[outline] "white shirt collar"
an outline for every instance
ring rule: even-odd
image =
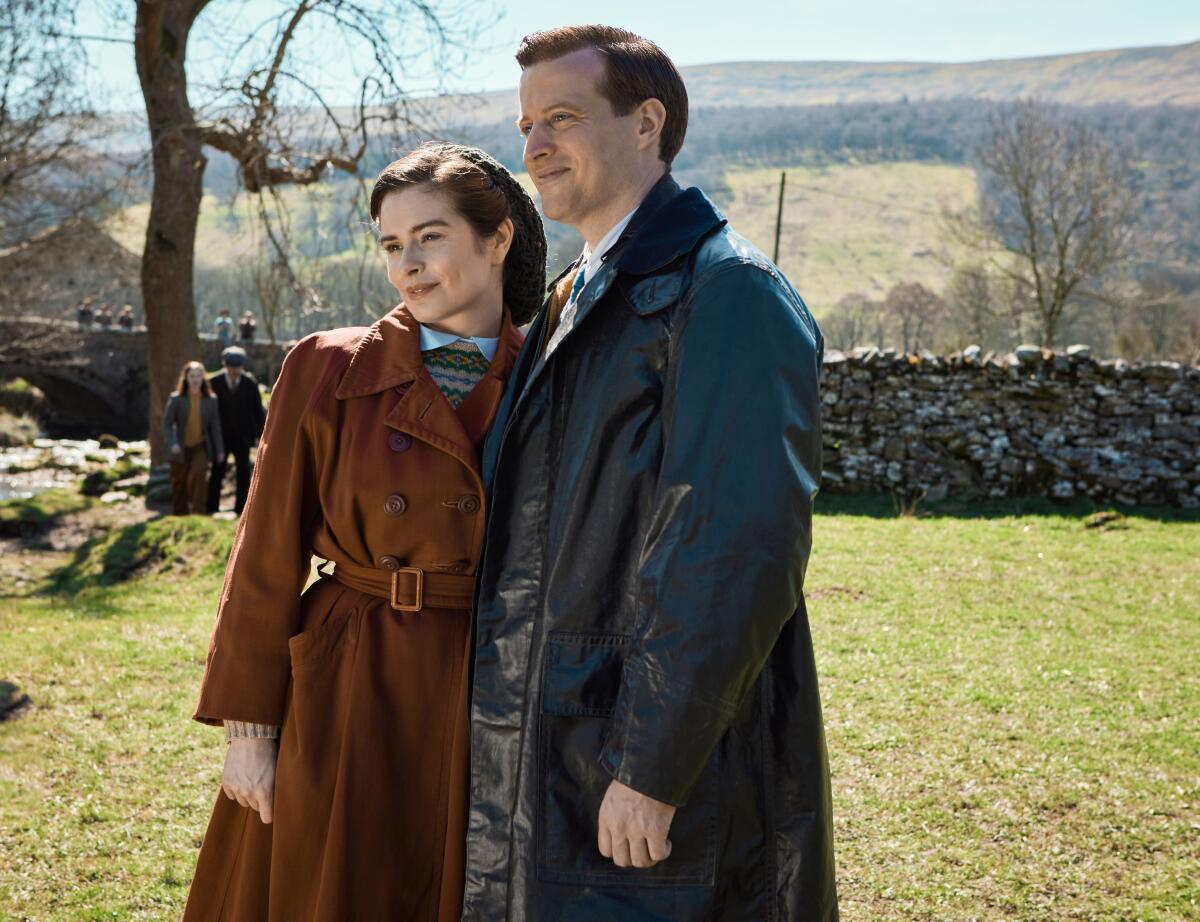
[[[616,242],[628,225],[641,203],[639,202],[630,212],[608,231],[598,243],[594,252],[585,244],[582,255],[584,276],[585,280],[590,280],[598,269],[604,257]]]
[[[452,333],[446,333],[429,328],[419,323],[420,349],[423,353],[463,340],[474,343],[484,357],[491,363],[497,350],[500,337],[491,338],[477,337],[462,337]]]

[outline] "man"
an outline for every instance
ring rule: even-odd
[[[222,352],[223,370],[210,378],[210,384],[218,400],[219,416],[225,448],[225,458],[213,464],[208,491],[208,511],[213,514],[219,510],[221,489],[230,457],[234,458],[236,465],[236,489],[235,512],[241,516],[247,498],[252,470],[249,452],[261,436],[266,418],[257,382],[253,376],[244,370],[247,358],[245,350],[238,346],[230,346]]]
[[[580,258],[559,280],[531,328],[482,458],[491,504],[479,574],[472,702],[472,787],[464,918],[473,922],[556,920],[765,920],[828,922],[837,919],[828,770],[812,647],[802,593],[820,465],[818,378],[823,340],[801,298],[764,256],[734,232],[699,189],[680,190],[668,173],[686,129],[687,96],[679,74],[659,47],[625,30],[582,25],[533,34],[521,44],[520,129],[526,137],[524,159],[548,216],[577,228],[587,244]]]

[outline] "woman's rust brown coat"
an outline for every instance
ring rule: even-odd
[[[468,607],[396,611],[389,600],[350,588],[336,579],[322,578],[301,595],[312,555],[387,575],[398,566],[475,575],[485,512],[477,451],[494,415],[522,338],[506,311],[499,345],[489,371],[455,411],[423,367],[417,324],[402,305],[373,326],[315,334],[301,341],[288,356],[273,395],[248,501],[228,566],[195,719],[215,725],[226,719],[281,725],[272,826],[220,793],[203,843],[184,922],[405,922],[458,920],[461,900],[467,777],[466,665],[471,633]]]

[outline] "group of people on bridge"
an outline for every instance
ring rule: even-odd
[[[93,309],[94,299],[89,296],[82,299],[76,310],[76,321],[80,328],[86,330],[92,329],[94,325],[103,330],[111,329],[115,324],[117,329],[123,332],[132,332],[135,326],[134,312],[131,304],[125,304],[119,313],[114,315],[107,303],[102,303]]]

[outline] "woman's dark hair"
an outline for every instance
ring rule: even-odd
[[[656,44],[630,31],[603,25],[573,25],[533,33],[523,38],[515,57],[522,70],[539,63],[554,60],[587,47],[595,49],[604,61],[605,71],[597,89],[610,103],[616,116],[626,116],[647,99],[658,99],[666,110],[666,119],[660,137],[659,157],[669,167],[683,145],[688,121],[688,96],[682,77],[668,55]]]
[[[175,391],[176,394],[187,396],[188,391],[187,376],[189,371],[194,368],[198,368],[201,372],[202,382],[200,390],[203,396],[212,397],[213,393],[206,374],[203,364],[198,361],[190,361],[185,364],[180,373]]]
[[[437,142],[427,142],[385,168],[378,177],[370,197],[370,216],[377,223],[384,198],[395,191],[416,186],[431,187],[446,195],[454,208],[472,227],[476,234],[484,238],[492,236],[507,217],[514,226],[513,240],[503,267],[504,299],[517,325],[527,323],[540,308],[545,290],[546,241],[540,217],[532,200],[508,170],[485,153],[475,148]]]

